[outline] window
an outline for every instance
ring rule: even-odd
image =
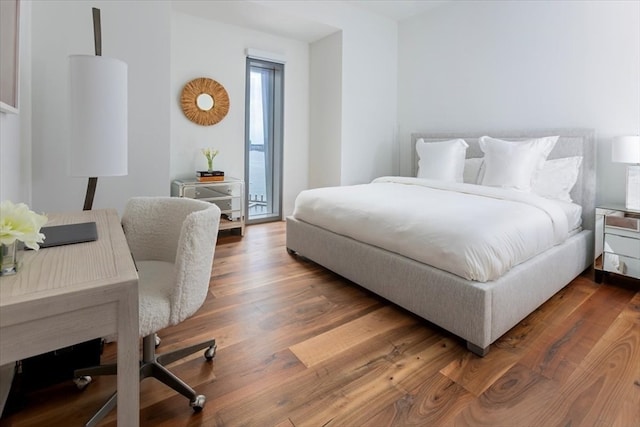
[[[282,202],[281,188],[282,184],[283,108],[283,79],[284,65],[251,58],[247,58],[245,137],[245,181],[247,185],[246,197],[247,223],[254,223],[281,220]]]

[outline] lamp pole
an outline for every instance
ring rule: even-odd
[[[101,30],[100,9],[96,8],[92,8],[93,22],[94,38],[95,56],[101,56],[102,52],[101,39]],[[83,210],[91,210],[92,208],[94,198],[97,185],[98,177],[89,177],[88,181]]]

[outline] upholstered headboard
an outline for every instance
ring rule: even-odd
[[[594,230],[595,218],[596,166],[594,131],[589,129],[561,130],[556,129],[544,131],[508,132],[462,133],[412,133],[411,146],[413,173],[414,177],[417,171],[418,160],[415,148],[416,141],[421,138],[426,142],[433,142],[461,138],[465,140],[469,146],[466,153],[467,158],[484,157],[477,140],[482,136],[486,135],[496,138],[514,141],[547,136],[560,135],[559,140],[547,159],[553,159],[574,156],[583,156],[579,177],[571,193],[572,200],[582,206],[583,228]]]

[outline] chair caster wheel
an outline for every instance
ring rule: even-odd
[[[195,398],[190,401],[190,405],[194,411],[195,412],[199,412],[203,409],[206,399],[204,395],[197,395]]]
[[[78,389],[78,390],[82,391],[85,390],[92,381],[92,380],[91,376],[81,376],[73,379],[73,381]]]
[[[210,361],[214,358],[216,354],[217,346],[218,345],[214,344],[205,350],[204,356],[206,359],[206,360]]]

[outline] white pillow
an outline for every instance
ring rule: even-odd
[[[583,158],[580,156],[555,159],[546,161],[541,169],[534,176],[532,184],[532,191],[540,196],[552,199],[555,199],[567,202],[572,202],[570,193],[576,182],[580,171],[580,166]]]
[[[418,139],[416,143],[416,149],[419,159],[417,178],[421,178],[437,180],[449,182],[463,182],[464,161],[468,145],[463,139],[435,142],[426,142],[422,139]]]
[[[521,141],[507,141],[484,136],[479,139],[480,149],[485,153],[484,160],[484,174],[481,181],[481,185],[511,188],[523,191],[530,191],[534,174],[543,166],[544,162],[558,140],[558,136],[540,138]]]
[[[469,158],[465,160],[463,176],[463,183],[478,184],[481,170],[484,160],[483,158]]]

